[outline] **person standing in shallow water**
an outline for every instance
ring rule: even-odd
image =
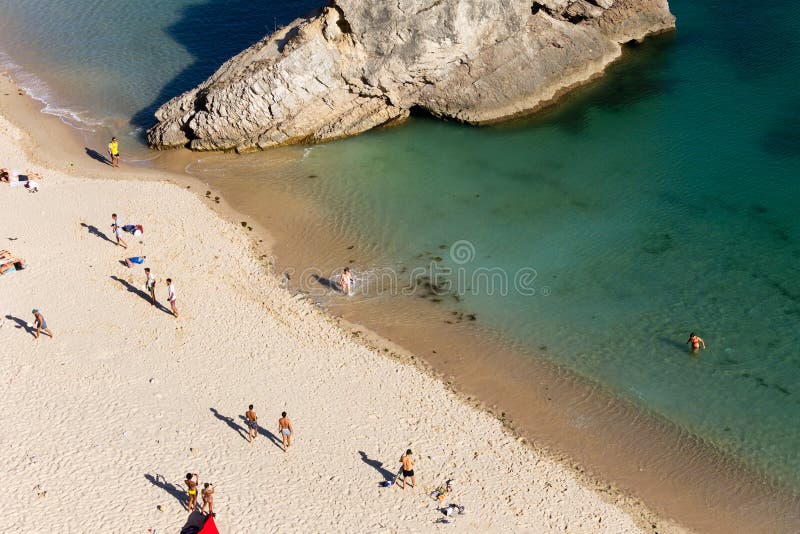
[[[349,267],[345,267],[341,276],[340,281],[340,287],[342,292],[348,296],[352,296],[352,292],[353,278],[351,273]]]
[[[286,451],[291,445],[291,437],[293,433],[293,428],[291,422],[287,416],[287,412],[282,412],[282,416],[278,422],[278,431],[282,438],[283,444],[283,450]]]
[[[689,338],[686,343],[690,345],[690,349],[692,353],[697,353],[702,345],[702,349],[706,349],[706,345],[703,339],[698,336],[693,332],[691,332]]]
[[[111,162],[112,167],[120,167],[119,143],[116,137],[112,137],[111,141],[108,145],[108,152]]]

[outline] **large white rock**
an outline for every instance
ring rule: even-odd
[[[514,0],[337,0],[309,17],[297,20],[228,61],[201,86],[169,101],[156,112],[157,124],[147,133],[151,146],[158,148],[186,146],[196,150],[254,150],[294,143],[323,141],[357,134],[371,128],[406,118],[411,108],[418,107],[440,117],[476,124],[500,120],[533,110],[563,90],[591,78],[621,54],[621,44],[674,28],[674,21],[666,0],[544,0],[537,2]]]

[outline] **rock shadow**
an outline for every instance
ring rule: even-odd
[[[287,0],[280,2],[259,3],[256,7],[251,0],[208,0],[203,3],[194,3],[184,7],[177,21],[165,29],[166,33],[195,60],[180,72],[162,88],[157,96],[149,105],[135,113],[130,122],[134,127],[146,129],[155,124],[154,112],[167,101],[199,85],[215,72],[224,62],[279,28],[327,4],[326,0]]]

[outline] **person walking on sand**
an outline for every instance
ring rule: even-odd
[[[340,287],[342,292],[348,296],[352,296],[353,277],[350,271],[349,267],[345,267],[341,276],[340,281]]]
[[[696,353],[699,351],[701,344],[703,349],[706,349],[706,345],[703,339],[698,336],[693,332],[691,332],[689,338],[687,341],[691,348],[691,353]]]
[[[415,462],[412,453],[411,449],[407,449],[404,455],[401,456],[400,461],[402,468],[403,484],[402,489],[405,490],[407,483],[407,481],[410,477],[412,489],[416,487],[416,483],[414,469]]]
[[[146,267],[144,270],[146,277],[145,288],[151,296],[152,304],[154,307],[157,303],[155,293],[156,280],[149,267]]]
[[[117,241],[117,246],[123,246],[123,248],[127,249],[127,243],[122,239],[123,229],[121,224],[116,213],[112,213],[112,228]]]
[[[257,416],[254,410],[254,406],[250,403],[248,410],[245,414],[245,417],[247,421],[248,429],[248,439],[250,443],[257,437],[258,433]]]
[[[35,339],[38,339],[41,331],[44,331],[49,337],[54,338],[53,334],[48,327],[46,321],[43,316],[38,309],[33,309],[32,314],[34,315],[36,328],[35,335]]]
[[[108,145],[108,153],[110,157],[112,167],[120,167],[119,143],[116,137],[112,137],[111,141]]]
[[[282,438],[283,446],[283,450],[286,451],[291,445],[291,439],[293,432],[293,428],[291,422],[287,416],[287,412],[282,412],[281,417],[278,422],[278,431]]]
[[[188,490],[188,500],[187,507],[188,511],[193,512],[197,507],[197,488],[199,483],[199,479],[197,473],[187,473],[185,482],[187,486]]]
[[[168,285],[168,300],[170,303],[171,309],[174,316],[176,319],[178,316],[178,311],[176,305],[176,294],[174,285],[171,279],[167,277],[166,282],[167,287]]]
[[[213,507],[213,497],[215,490],[215,486],[211,483],[205,483],[203,489],[201,493],[202,497],[201,513],[205,513],[206,506],[208,506],[208,515],[214,516]]]

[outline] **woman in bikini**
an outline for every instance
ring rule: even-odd
[[[699,351],[701,344],[703,349],[707,349],[704,340],[698,336],[693,332],[691,332],[687,344],[689,344],[691,348],[691,353],[695,353]]]
[[[188,488],[188,501],[187,508],[191,513],[195,510],[197,506],[197,497],[198,475],[191,473],[187,473],[185,482]]]
[[[340,283],[341,292],[351,297],[352,293],[352,289],[353,279],[349,267],[345,267],[341,276]]]
[[[213,484],[209,483],[205,483],[202,492],[202,496],[203,500],[201,508],[201,514],[205,511],[206,506],[208,506],[208,515],[214,516],[213,509],[213,496],[215,489]]]

